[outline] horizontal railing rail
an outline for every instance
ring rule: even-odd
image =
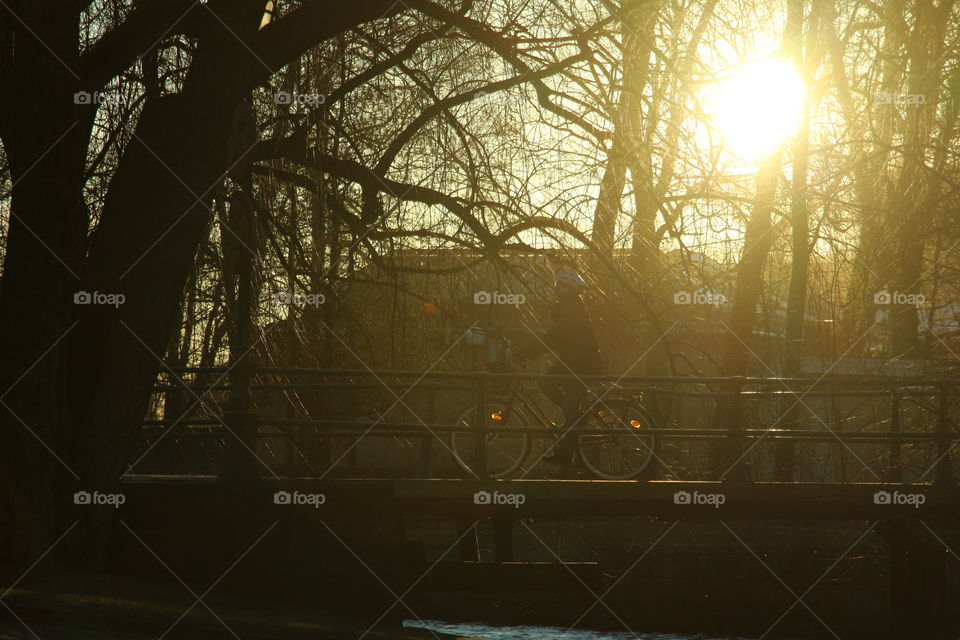
[[[890,477],[897,480],[902,474],[904,444],[935,444],[937,453],[936,482],[951,482],[951,454],[960,437],[950,409],[960,390],[960,378],[921,376],[718,377],[632,376],[586,375],[575,377],[603,398],[699,398],[716,403],[715,423],[690,427],[657,425],[643,431],[660,440],[725,441],[736,471],[730,478],[749,481],[741,460],[757,440],[815,442],[889,444]],[[388,420],[383,416],[356,414],[345,418],[282,417],[265,410],[232,411],[227,408],[235,387],[227,380],[231,367],[202,368],[179,367],[153,388],[156,394],[169,398],[181,393],[179,418],[155,415],[143,422],[142,438],[214,438],[229,443],[237,435],[250,442],[265,439],[311,441],[337,437],[396,437],[430,439],[464,432],[473,434],[480,475],[487,478],[488,436],[518,432],[518,427],[487,425],[485,420],[477,420],[475,428],[436,419],[434,412],[438,393],[463,393],[479,408],[490,395],[501,395],[518,384],[527,390],[543,380],[569,380],[572,375],[481,371],[434,371],[260,367],[252,372],[247,390],[255,407],[297,394],[328,393],[341,402],[351,402],[347,390],[360,393],[365,400],[384,390],[387,404],[404,405],[403,399],[414,390],[427,396],[428,415],[421,422]],[[761,423],[744,416],[744,405],[768,402],[775,407],[816,399],[880,399],[889,403],[888,414],[870,425],[881,429],[832,430],[818,417],[809,430]],[[920,430],[904,430],[901,416],[907,400],[935,414]],[[556,432],[556,427],[522,426],[524,435],[548,437]],[[590,434],[618,433],[618,429],[591,429]],[[212,392],[223,394],[212,400]]]

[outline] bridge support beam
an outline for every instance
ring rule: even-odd
[[[514,519],[509,516],[497,515],[492,518],[494,537],[494,553],[496,562],[514,562],[514,546],[513,541]]]
[[[954,606],[947,606],[946,597],[947,564],[951,558],[943,546],[920,522],[887,522],[878,526],[877,530],[887,543],[889,550],[889,570],[891,626],[891,640],[913,640],[919,638],[934,640],[956,640],[956,631],[959,617]]]
[[[479,542],[476,527],[477,521],[472,518],[458,517],[455,521],[456,530],[458,538],[458,550],[461,561],[480,563]]]
[[[514,562],[514,530],[515,520],[513,516],[506,514],[498,514],[490,517],[493,531],[494,561],[498,563]],[[467,517],[458,517],[455,522],[459,539],[458,548],[460,560],[464,562],[473,562],[477,563],[481,562],[478,525],[484,520],[477,520]]]

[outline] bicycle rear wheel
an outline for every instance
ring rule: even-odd
[[[641,407],[627,400],[609,399],[599,403],[588,412],[579,437],[579,456],[589,471],[599,478],[611,480],[623,480],[636,478],[650,466],[654,458],[655,436],[648,431],[655,427],[651,416]],[[603,429],[604,433],[590,433]]]
[[[488,433],[485,438],[486,442],[487,470],[491,478],[502,478],[510,476],[520,467],[529,453],[531,440],[530,436],[526,429],[530,423],[524,413],[516,407],[510,407],[504,399],[488,399],[481,413],[485,421],[484,427],[508,428],[516,430],[511,432]],[[477,467],[474,427],[476,423],[477,407],[473,405],[461,413],[454,425],[467,427],[464,431],[451,433],[451,449],[455,462],[467,473],[478,476],[482,475]]]

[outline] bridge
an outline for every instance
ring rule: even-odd
[[[145,421],[139,436],[144,444],[129,471],[143,474],[142,462],[157,475],[219,475],[218,463],[252,475],[333,478],[340,476],[438,477],[484,479],[508,477],[535,478],[545,467],[535,451],[506,474],[510,450],[516,440],[551,442],[558,430],[531,385],[542,379],[568,377],[532,374],[304,369],[267,367],[249,371],[238,384],[235,368],[170,369],[157,389],[156,415]],[[871,482],[953,485],[952,454],[960,435],[956,426],[959,379],[834,377],[804,378],[581,376],[577,378],[592,388],[591,407],[619,414],[629,404],[649,415],[633,426],[622,416],[588,429],[591,437],[637,441],[636,449],[652,449],[645,479],[712,480],[734,483],[803,481],[840,484]],[[208,463],[177,470],[153,450],[166,443],[188,450],[190,440],[218,441],[226,458],[215,462],[214,448],[205,447]],[[708,443],[713,455],[710,461],[672,459],[660,452],[678,443]],[[815,445],[805,455],[834,456],[827,466],[804,470],[795,449],[804,445]],[[775,469],[757,456],[766,448],[792,450],[789,463],[778,462]],[[467,462],[450,443],[470,442]],[[371,441],[400,447],[378,446],[382,460],[374,462]],[[620,479],[615,470],[599,470],[599,479]],[[460,457],[460,471],[447,463]],[[407,460],[417,442],[416,461]],[[505,415],[488,415],[490,409],[506,411]],[[446,464],[436,454],[448,453]]]
[[[640,424],[628,417],[579,427],[582,448],[594,440],[604,452],[641,461],[644,470],[629,479],[604,479],[591,471],[617,475],[595,460],[564,473],[541,461],[558,430],[532,388],[543,375],[470,372],[335,370],[266,367],[239,372],[230,368],[167,370],[156,388],[159,410],[144,423],[124,488],[133,505],[175,501],[202,510],[230,487],[243,487],[246,496],[268,513],[293,506],[334,523],[369,521],[370,513],[381,514],[376,535],[386,544],[404,538],[402,515],[428,515],[449,518],[463,533],[482,519],[494,523],[496,563],[514,562],[514,527],[524,518],[653,517],[666,520],[804,520],[873,522],[890,549],[891,601],[901,613],[897,637],[914,637],[921,620],[944,619],[930,590],[941,584],[954,559],[923,531],[960,525],[960,497],[953,454],[960,437],[957,425],[958,378],[820,377],[816,378],[585,376],[594,407],[641,407],[650,419]],[[460,538],[460,560],[476,564],[480,559],[475,538]]]

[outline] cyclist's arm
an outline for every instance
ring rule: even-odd
[[[538,357],[550,351],[555,352],[561,349],[565,340],[577,339],[577,336],[569,336],[565,338],[563,330],[559,321],[555,318],[553,325],[545,332],[541,338],[535,339],[527,345],[514,353],[514,358],[519,361],[531,359]]]
[[[570,331],[564,331],[565,326],[570,322],[565,322],[566,318],[560,309],[555,307],[552,312],[552,323],[550,327],[541,338],[535,339],[527,345],[514,353],[514,358],[519,361],[536,358],[550,351],[556,352],[562,348],[565,341],[578,339],[578,336],[570,335]]]

